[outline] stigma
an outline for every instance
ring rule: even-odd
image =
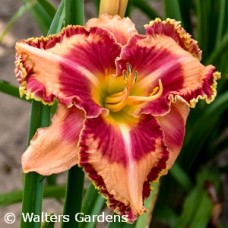
[[[130,106],[142,104],[144,103],[153,101],[157,99],[161,96],[163,92],[163,88],[162,83],[160,79],[158,81],[158,86],[155,87],[149,95],[150,96],[131,96],[130,94],[133,87],[136,81],[137,81],[138,73],[137,71],[134,71],[129,63],[127,63],[126,66],[126,70],[123,71],[124,83],[124,88],[121,92],[114,93],[106,97],[105,102],[105,107],[109,109],[109,110],[113,112],[117,112],[124,108],[125,106],[130,105]]]

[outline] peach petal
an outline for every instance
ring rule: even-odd
[[[80,108],[85,110],[87,116],[97,116],[104,110],[93,98],[93,94],[97,92],[98,85],[105,82],[106,77],[115,73],[116,69],[115,64],[115,60],[120,52],[120,45],[116,43],[114,37],[106,30],[96,27],[89,29],[79,26],[68,26],[57,35],[52,35],[47,37],[33,38],[16,43],[17,54],[16,55],[16,67],[15,71],[20,87],[21,96],[25,94],[28,99],[32,98],[49,104],[53,103],[54,98],[58,98],[59,102],[68,106],[76,105]]]
[[[67,170],[73,166],[78,163],[78,157],[79,149],[78,147],[79,135],[83,125],[84,118],[84,113],[80,110],[74,107],[68,108],[62,105],[58,105],[58,109],[52,120],[52,124],[48,127],[39,129],[38,130],[33,138],[30,143],[30,145],[22,156],[22,163],[23,171],[26,173],[34,171],[43,175],[46,176],[50,175],[54,173],[58,173]]]
[[[133,22],[128,18],[121,18],[121,17],[117,15],[113,16],[105,14],[103,14],[98,18],[94,18],[87,21],[86,26],[91,27],[97,27],[95,26],[101,27],[108,30],[116,38],[117,42],[121,44],[121,45],[125,45],[132,36],[138,33]]]
[[[193,39],[190,34],[185,31],[181,26],[180,22],[177,21],[173,19],[167,18],[167,19],[163,21],[159,18],[155,18],[157,19],[151,21],[148,25],[145,25],[146,31],[148,35],[157,36],[166,36],[172,38],[177,44],[190,53],[199,60],[201,60],[201,56],[202,52],[199,48],[196,40]]]
[[[161,80],[163,87],[163,92],[161,97],[157,100],[138,107],[137,116],[141,113],[157,116],[164,115],[169,112],[171,102],[175,102],[178,97],[182,97],[190,107],[194,107],[196,103],[199,99],[204,99],[209,103],[215,98],[217,81],[220,77],[220,73],[216,72],[214,66],[210,65],[206,66],[202,65],[197,58],[193,57],[191,53],[182,48],[177,42],[170,37],[162,35],[157,35],[157,36],[148,34],[146,37],[137,35],[137,36],[132,37],[128,44],[123,49],[120,57],[117,61],[117,66],[118,76],[125,69],[128,62],[138,74],[137,80],[132,91],[133,94],[137,96],[149,96],[154,88],[158,86],[158,81]]]
[[[162,175],[166,173],[166,161],[168,158],[168,152],[163,142],[163,134],[156,120],[151,115],[141,116],[141,119],[130,125],[126,123],[111,122],[101,117],[94,119],[88,119],[86,120],[80,144],[81,149],[80,154],[80,164],[84,169],[100,191],[107,199],[109,207],[113,209],[117,213],[128,216],[129,221],[133,221],[146,210],[143,205],[143,199],[148,196],[148,192],[147,183],[151,181],[155,181]]]
[[[177,102],[172,104],[170,112],[163,116],[157,117],[156,118],[164,134],[164,141],[168,149],[169,153],[169,158],[167,162],[168,169],[170,169],[175,161],[180,152],[184,140],[186,120],[190,110],[188,106],[185,102],[178,100]]]

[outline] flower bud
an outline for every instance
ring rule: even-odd
[[[100,3],[99,15],[103,14],[116,15],[121,15],[119,16],[124,17],[128,2],[128,0],[101,0]]]

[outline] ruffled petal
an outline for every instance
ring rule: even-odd
[[[52,120],[51,126],[44,128],[38,129],[38,130],[33,138],[30,143],[30,145],[22,156],[22,166],[25,173],[29,172],[34,171],[46,176],[50,175],[54,173],[58,173],[67,170],[73,166],[78,163],[78,157],[79,149],[78,145],[79,137],[83,124],[84,120],[84,113],[80,110],[74,107],[70,108],[66,108],[66,106],[62,105],[58,105],[58,109]]]
[[[120,58],[117,62],[118,74],[122,74],[123,70],[126,69],[126,65],[129,64],[132,66],[133,70],[138,72],[137,80],[132,90],[133,96],[149,96],[158,85],[160,79],[164,88],[162,94],[156,101],[146,103],[138,109],[138,113],[151,114],[155,116],[167,114],[170,108],[170,103],[175,101],[180,96],[190,107],[194,107],[198,99],[205,99],[207,103],[211,102],[216,95],[216,80],[221,77],[217,71],[216,73],[213,65],[206,66],[202,65],[195,57],[181,46],[172,38],[166,35],[153,34],[153,35],[148,34],[147,36],[143,36],[135,35],[123,49]]]
[[[197,59],[201,60],[202,52],[199,48],[196,40],[192,39],[191,35],[184,30],[181,26],[180,22],[177,21],[173,19],[168,18],[164,21],[163,22],[160,18],[156,18],[156,19],[152,21],[147,25],[145,25],[146,32],[148,35],[157,36],[157,35],[170,37],[172,39],[185,50],[192,54],[192,56],[196,57]]]
[[[143,199],[149,195],[150,191],[149,182],[157,180],[161,175],[166,173],[166,162],[168,158],[168,152],[163,142],[163,134],[156,120],[151,115],[142,115],[140,120],[131,120],[131,124],[118,123],[111,119],[103,119],[101,116],[95,119],[87,119],[85,123],[85,127],[82,133],[80,144],[80,164],[84,169],[100,191],[108,199],[108,206],[117,213],[128,216],[129,221],[133,221],[146,210],[143,205]]]
[[[16,43],[17,54],[16,67],[15,71],[19,82],[21,95],[26,94],[27,98],[33,98],[37,100],[41,100],[45,103],[53,103],[53,99],[57,98],[61,103],[65,104],[69,107],[74,104],[78,107],[86,111],[87,116],[97,116],[104,110],[93,100],[93,95],[96,91],[98,86],[104,78],[116,72],[115,67],[115,60],[120,52],[120,45],[116,43],[114,37],[106,30],[99,28],[91,28],[90,30],[80,26],[68,26],[58,35],[52,35],[46,38],[33,38]]]
[[[163,116],[157,117],[156,118],[164,134],[164,141],[168,149],[169,153],[169,158],[167,162],[168,169],[170,169],[175,161],[180,152],[184,140],[185,132],[185,128],[187,117],[189,113],[190,110],[187,104],[182,101],[179,100],[171,105],[171,109],[169,113]]]
[[[98,18],[94,18],[87,21],[86,26],[91,27],[95,27],[97,26],[106,29],[113,34],[119,44],[120,43],[121,45],[125,45],[132,36],[138,33],[133,22],[128,18],[121,18],[121,17],[117,15],[113,16],[105,14],[103,14]]]

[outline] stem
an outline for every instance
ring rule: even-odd
[[[83,25],[84,23],[84,1],[82,0],[66,0],[64,1],[65,9],[65,25],[73,24],[78,25]]]
[[[41,216],[42,207],[43,189],[43,176],[39,175],[38,173],[32,172],[25,175],[24,186],[23,200],[22,207],[22,213],[29,213],[29,214],[33,213]],[[48,106],[43,106],[42,103],[33,100],[32,107],[30,124],[29,141],[30,141],[33,136],[38,128],[40,127],[44,127],[49,125],[50,115],[50,107]],[[29,228],[27,227],[35,228],[39,228],[40,226],[40,222],[27,222],[23,221],[23,216],[21,216],[21,228]]]
[[[1,193],[0,196],[0,206],[3,207],[14,204],[22,202],[23,192],[22,190],[18,190],[14,191],[5,193]],[[43,197],[46,198],[63,198],[65,195],[65,186],[61,186],[57,185],[59,186],[50,186],[44,187]]]
[[[91,183],[84,196],[83,201],[82,207],[81,211],[85,214],[91,214],[91,212],[95,203],[99,196],[98,192],[95,188],[93,184]]]
[[[101,212],[102,208],[103,208],[105,203],[105,199],[100,195],[99,195],[97,200],[94,205],[94,207],[92,211],[91,215],[99,215]],[[92,222],[85,224],[81,223],[80,225],[82,224],[85,226],[80,226],[80,228],[83,227],[90,228],[94,228],[96,225],[96,221],[92,221]]]
[[[66,223],[62,222],[62,228],[67,228],[78,227],[79,224],[75,221],[75,214],[81,211],[82,199],[83,195],[84,179],[84,174],[81,168],[74,166],[68,172],[68,177],[66,194],[63,214],[65,215],[69,215],[70,219],[70,221]],[[65,25],[72,24],[74,24],[83,25],[84,21],[84,1],[82,0],[64,0],[65,12]]]
[[[68,175],[67,186],[65,202],[64,211],[64,215],[69,215],[69,222],[65,223],[62,223],[62,228],[70,228],[74,227],[75,228],[79,226],[79,225],[80,224],[75,221],[75,214],[76,214],[81,211],[82,200],[83,194],[84,178],[84,174],[82,170],[82,169],[77,166],[74,166],[69,170]]]
[[[22,206],[22,213],[29,213],[29,214],[33,213],[38,215],[41,216],[42,205],[43,187],[43,177],[37,173],[31,172],[32,173],[25,174],[24,181],[24,188]],[[32,103],[31,116],[30,123],[29,140],[29,142],[35,133],[38,127],[40,127],[41,118],[42,110],[42,105],[40,102],[34,101]],[[39,228],[40,226],[40,222],[26,222],[23,220],[23,216],[21,216],[21,228]]]
[[[16,98],[21,99],[19,93],[18,87],[12,85],[7,82],[6,82],[2,80],[0,80],[0,91],[8,95],[10,95]],[[24,98],[21,98],[25,101],[29,101]]]
[[[22,214],[31,214],[33,213],[37,215],[41,216],[42,205],[43,187],[43,177],[35,172],[32,172],[25,175],[24,185],[23,200],[22,210]],[[21,228],[40,228],[40,222],[36,222],[32,221],[30,222],[26,222],[23,220],[23,216],[21,216]]]
[[[27,213],[31,214],[33,213],[41,217],[42,204],[43,192],[43,177],[37,173],[32,172],[25,175],[24,186],[23,198],[22,207],[22,213]],[[31,117],[30,122],[29,141],[31,140],[36,131],[40,127],[44,127],[49,126],[50,120],[50,113],[51,107],[42,105],[42,103],[33,100],[32,104]],[[41,222],[27,222],[23,221],[23,216],[21,216],[21,228],[37,228],[41,227]],[[62,7],[59,7],[57,14],[54,18],[54,23],[52,23],[52,27],[49,29],[48,34],[54,31],[59,29],[59,25],[56,23],[57,19],[61,14]],[[63,24],[61,23],[60,27]]]
[[[42,105],[42,113],[41,117],[40,126],[43,127],[49,126],[50,122],[50,116],[51,106],[45,105],[46,106]]]
[[[174,18],[174,19],[182,21],[181,13],[180,10],[179,1],[177,0],[164,0],[165,12],[165,17],[167,17]]]

